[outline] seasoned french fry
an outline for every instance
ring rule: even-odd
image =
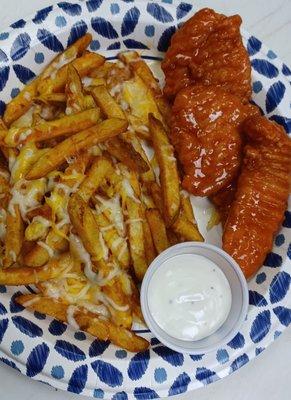
[[[139,173],[144,173],[149,171],[149,167],[145,161],[140,154],[134,148],[131,143],[127,142],[121,138],[116,137],[105,143],[107,149],[109,153],[119,161],[126,165],[130,169]]]
[[[43,123],[30,128],[10,128],[5,138],[5,145],[15,147],[22,143],[43,141],[65,135],[72,135],[95,125],[99,121],[100,113],[99,109],[95,108],[96,109],[86,110],[77,114],[66,116],[56,120]]]
[[[56,278],[61,274],[63,270],[69,267],[74,262],[68,253],[57,258],[51,259],[47,264],[41,267],[36,268],[26,267],[11,267],[4,269],[0,269],[0,284],[17,286],[22,285],[34,284],[40,282],[45,281]]]
[[[178,215],[180,208],[180,183],[178,173],[176,160],[174,156],[174,151],[171,145],[161,122],[151,114],[149,116],[149,123],[153,145],[160,169],[160,177],[164,207],[164,214],[167,226],[171,226]]]
[[[58,320],[63,322],[67,322],[67,311],[68,305],[63,300],[57,299],[53,299],[49,297],[38,294],[25,294],[14,298],[17,303],[30,310],[36,311],[40,313],[48,315]]]
[[[17,261],[17,258],[21,250],[23,239],[24,227],[23,222],[19,208],[16,204],[13,207],[13,213],[8,211],[7,216],[6,222],[7,226],[6,228],[5,245],[5,255],[3,259],[3,264],[4,268],[7,268]]]
[[[46,93],[42,95],[35,98],[34,101],[35,103],[40,104],[53,104],[66,103],[67,99],[67,97],[65,93],[50,93],[46,94]]]
[[[159,211],[162,216],[163,214],[163,199],[161,193],[161,189],[157,182],[153,182],[149,185],[149,189],[152,197],[154,201],[156,207]]]
[[[104,157],[98,157],[93,163],[86,177],[80,186],[78,191],[78,195],[82,197],[85,202],[89,201],[91,197],[98,188],[106,176],[110,175],[110,174],[114,173],[114,169],[110,161]]]
[[[91,90],[91,94],[94,99],[96,104],[101,110],[103,114],[104,115],[108,118],[115,118],[126,119],[126,117],[122,109],[121,108],[114,99],[109,93],[104,85],[100,85],[95,87]]]
[[[158,253],[159,254],[170,246],[168,241],[165,224],[158,210],[159,209],[150,209],[146,210],[146,217],[149,224],[155,247]]]
[[[64,89],[66,84],[68,67],[69,64],[66,64],[56,71],[56,73],[49,76],[39,82],[37,88],[41,95],[45,93],[61,93]],[[80,77],[87,76],[93,69],[97,68],[103,64],[105,59],[100,55],[95,53],[87,52],[82,56],[72,61],[71,63],[78,73]]]
[[[144,240],[145,252],[148,265],[150,265],[156,256],[156,253],[152,235],[151,231],[150,226],[146,218],[146,212],[145,207],[142,208],[143,228]]]
[[[66,114],[74,114],[87,109],[87,105],[86,103],[85,96],[83,93],[83,88],[81,79],[73,65],[69,65],[67,72],[67,81],[65,90],[67,97],[67,103]]]
[[[171,246],[175,245],[179,243],[179,239],[173,230],[169,229],[167,231],[167,238],[168,236],[169,243]]]
[[[193,210],[189,196],[182,193],[181,196],[181,209],[184,214],[188,220],[195,224],[197,224],[196,223]]]
[[[22,115],[32,106],[33,99],[37,94],[37,89],[42,79],[51,75],[59,65],[63,65],[66,61],[68,62],[73,59],[77,56],[81,55],[92,40],[92,36],[90,34],[86,34],[65,50],[64,53],[60,54],[47,66],[39,77],[35,79],[29,84],[24,87],[20,93],[7,104],[6,109],[4,115],[4,121],[8,127],[12,122],[19,118]]]
[[[144,60],[142,59],[136,51],[127,51],[119,54],[120,60],[130,67],[130,68],[135,74],[141,78],[148,88],[150,88],[153,94],[156,103],[160,112],[163,116],[166,123],[170,121],[171,113],[171,108],[168,102],[162,93],[158,80],[156,80],[151,70]]]
[[[80,132],[65,140],[46,152],[33,166],[26,176],[28,180],[40,178],[57,168],[68,158],[87,148],[109,139],[125,131],[127,127],[127,123],[125,120],[115,119],[108,119],[89,129]]]
[[[185,240],[188,241],[200,241],[198,242],[204,241],[204,240],[198,229],[196,225],[195,225],[191,222],[182,214],[180,214],[172,225],[171,227],[174,232]]]

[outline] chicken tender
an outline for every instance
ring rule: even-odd
[[[171,140],[174,145],[185,174],[182,184],[186,190],[197,196],[209,196],[230,183],[236,174],[241,162],[242,145],[241,132],[241,124],[247,116],[259,114],[258,107],[248,104],[244,105],[239,98],[218,87],[207,87],[198,85],[182,89],[177,96],[173,106],[171,134]]]
[[[229,17],[217,13],[213,10],[205,8],[199,11],[182,26],[173,36],[171,40],[171,44],[162,63],[162,68],[165,74],[166,82],[164,92],[169,98],[173,100],[176,94],[183,88],[195,84],[213,85],[224,88],[225,90],[238,96],[246,103],[251,97],[251,67],[249,58],[246,50],[243,45],[240,32],[241,18],[237,15]]]
[[[272,250],[273,237],[281,225],[287,204],[289,189],[289,180],[291,169],[291,142],[281,126],[263,117],[253,117],[246,120],[244,124],[244,129],[250,143],[245,147],[243,164],[234,201],[229,212],[223,235],[223,247],[238,263],[247,278],[253,275],[263,263],[268,251]]]

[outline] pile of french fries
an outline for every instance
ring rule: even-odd
[[[1,205],[0,220],[1,262],[0,285],[35,285],[38,293],[20,295],[15,301],[29,309],[44,313],[104,340],[110,340],[115,344],[132,352],[143,351],[148,347],[148,342],[131,331],[133,321],[143,322],[139,301],[138,286],[152,260],[165,249],[178,242],[203,239],[197,227],[188,194],[180,190],[180,181],[175,156],[167,136],[169,113],[169,106],[163,97],[158,83],[147,65],[135,51],[120,53],[116,63],[108,62],[100,55],[86,50],[92,38],[90,34],[86,34],[54,59],[37,78],[29,84],[7,105],[0,128],[1,151],[0,176]]]

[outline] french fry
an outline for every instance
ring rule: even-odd
[[[67,99],[67,97],[65,93],[47,93],[49,94],[44,94],[35,98],[34,101],[35,103],[40,104],[48,104],[46,105],[53,104],[59,104],[66,103]]]
[[[40,313],[48,315],[58,320],[63,322],[67,322],[67,311],[68,305],[64,301],[59,299],[55,299],[39,294],[25,294],[14,298],[17,303],[30,310],[36,311]]]
[[[148,265],[150,265],[156,256],[156,252],[150,227],[150,226],[146,218],[146,212],[145,207],[142,208],[143,228],[144,240],[145,252]]]
[[[35,284],[39,282],[46,281],[58,277],[63,271],[65,269],[72,265],[73,259],[67,254],[60,256],[60,258],[51,259],[47,264],[41,267],[35,268],[21,266],[19,267],[11,267],[4,269],[0,269],[0,284],[12,286]]]
[[[104,157],[98,157],[93,163],[86,177],[80,186],[78,191],[78,195],[82,197],[85,202],[88,202],[94,193],[98,188],[106,176],[110,175],[110,174],[114,173],[114,169],[110,161]]]
[[[174,230],[168,229],[167,230],[167,235],[169,242],[170,246],[171,246],[175,245],[179,243],[179,239],[175,232],[172,231]]]
[[[162,216],[163,214],[163,199],[161,193],[161,189],[157,182],[153,182],[149,185],[149,189],[154,202],[156,207],[159,211]]]
[[[129,66],[132,71],[143,80],[147,87],[151,89],[156,103],[160,112],[163,116],[166,123],[170,122],[171,112],[171,108],[168,102],[162,93],[161,88],[158,81],[154,76],[151,70],[144,60],[142,59],[136,51],[126,51],[119,54],[119,59]]]
[[[144,173],[148,171],[149,167],[140,154],[134,148],[131,143],[127,142],[121,138],[115,137],[105,143],[107,149],[109,153],[119,161],[126,165],[130,169],[139,173]]]
[[[36,179],[45,176],[50,172],[57,168],[68,158],[87,148],[109,139],[125,131],[127,127],[127,123],[125,120],[115,119],[108,119],[89,129],[80,132],[65,140],[46,152],[32,167],[26,176],[27,180]]]
[[[67,103],[66,114],[74,114],[87,109],[87,105],[86,103],[85,96],[83,93],[83,88],[81,79],[73,65],[69,65],[67,71],[67,81],[65,90],[67,97]]]
[[[198,229],[196,225],[195,225],[186,218],[184,214],[180,214],[171,227],[174,232],[185,240],[188,241],[200,241],[198,242],[204,241],[204,240]]]
[[[121,108],[114,99],[109,93],[104,85],[100,85],[95,87],[91,90],[91,94],[95,101],[96,105],[100,108],[102,113],[108,118],[115,118],[126,119],[126,117],[122,109]]]
[[[146,211],[146,216],[148,223],[149,224],[155,247],[158,253],[159,254],[170,246],[168,241],[165,224],[158,210],[159,209],[149,209],[147,210]]]
[[[167,226],[171,226],[178,215],[180,208],[180,183],[178,173],[176,160],[174,156],[174,151],[171,145],[161,122],[151,114],[149,116],[149,123],[153,145],[160,169],[160,177],[164,208],[164,214]]]
[[[6,109],[4,115],[4,123],[8,126],[26,112],[31,106],[34,98],[37,94],[38,85],[39,85],[43,78],[50,76],[55,70],[57,65],[73,59],[77,56],[81,55],[86,48],[92,40],[92,36],[90,34],[86,34],[65,50],[64,53],[60,54],[47,66],[39,77],[35,79],[29,84],[24,87],[20,93],[7,104]]]
[[[66,64],[56,71],[56,73],[49,76],[41,80],[38,84],[37,89],[41,95],[45,93],[61,93],[64,89],[66,84],[68,67],[69,64]],[[105,59],[100,55],[95,53],[87,52],[82,56],[73,60],[70,64],[75,68],[81,78],[82,77],[87,76],[93,69],[97,68],[103,64]]]
[[[19,256],[21,249],[23,241],[24,226],[19,207],[15,204],[13,207],[13,213],[8,211],[7,216],[6,222],[7,226],[6,228],[5,245],[5,255],[3,259],[3,267],[7,268],[17,261],[17,257]]]
[[[10,128],[5,138],[5,145],[15,147],[22,143],[43,141],[65,135],[71,135],[96,125],[100,118],[100,113],[99,109],[95,108],[96,109],[86,110],[78,114],[66,116],[56,120],[43,123],[30,128]]]
[[[194,215],[193,208],[191,204],[190,197],[187,195],[183,193],[181,195],[181,209],[184,214],[189,221],[195,224],[196,224],[196,221]]]

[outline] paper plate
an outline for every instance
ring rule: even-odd
[[[152,399],[187,392],[225,377],[242,366],[262,352],[291,323],[291,259],[290,239],[291,235],[291,209],[290,204],[282,227],[275,239],[272,252],[267,256],[264,265],[249,283],[250,303],[247,319],[238,334],[224,347],[210,354],[182,355],[166,348],[147,332],[142,333],[151,340],[151,348],[143,353],[131,354],[106,342],[100,342],[82,332],[75,332],[68,326],[43,315],[26,311],[14,302],[14,297],[29,290],[25,287],[0,287],[0,338],[1,360],[29,377],[45,382],[57,388],[98,398],[111,398],[117,400],[134,399]],[[31,17],[17,21],[0,34],[0,112],[4,111],[6,102],[18,93],[19,89],[36,75],[59,52],[86,32],[91,32],[94,39],[90,46],[91,50],[100,52],[113,59],[121,49],[140,49],[145,59],[160,59],[167,48],[171,36],[179,25],[196,11],[195,6],[186,2],[152,1],[91,0],[80,2],[62,2],[41,10]],[[279,60],[274,52],[270,51],[257,39],[243,31],[244,41],[251,58],[253,83],[253,100],[269,118],[283,125],[287,132],[291,132],[291,101],[290,69]],[[205,226],[207,205],[206,201],[194,200],[200,224]],[[218,231],[214,230],[206,240],[216,242],[219,238]]]

